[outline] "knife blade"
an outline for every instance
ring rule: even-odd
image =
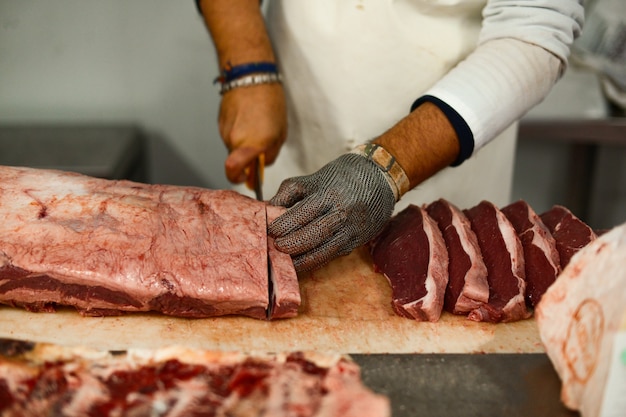
[[[254,191],[256,199],[260,201],[264,201],[263,196],[262,187],[264,171],[265,159],[264,153],[261,153],[252,163],[250,167],[248,167],[248,173],[247,177],[246,184],[249,189]]]
[[[254,190],[256,199],[260,201],[264,201],[263,197],[262,186],[265,160],[264,153],[261,153],[249,169],[246,184],[250,190]],[[273,270],[269,252],[269,247],[268,245],[267,260],[268,297],[268,306],[266,312],[266,317],[268,320],[272,318],[275,302],[274,281]],[[267,218],[267,210],[266,213],[266,224],[268,223]]]

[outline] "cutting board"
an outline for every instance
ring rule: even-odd
[[[384,276],[373,271],[370,256],[364,248],[359,248],[349,255],[338,259],[321,269],[301,276],[300,283],[302,302],[298,317],[273,321],[265,321],[243,317],[225,317],[202,319],[183,319],[154,314],[133,314],[111,317],[83,317],[72,310],[61,310],[55,313],[33,313],[8,307],[0,307],[0,337],[73,345],[81,345],[101,349],[121,350],[131,348],[152,348],[173,345],[182,345],[207,349],[268,352],[304,350],[351,353],[544,353],[535,321],[531,319],[512,323],[493,324],[472,322],[463,317],[445,313],[437,323],[418,322],[396,316],[391,307],[391,290]]]

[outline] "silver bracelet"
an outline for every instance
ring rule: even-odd
[[[243,87],[252,86],[261,84],[276,83],[280,83],[282,79],[281,75],[277,73],[255,73],[257,74],[252,74],[238,78],[222,84],[220,90],[220,94],[224,94],[224,93],[236,88]]]
[[[349,152],[360,155],[374,162],[380,169],[393,192],[397,203],[400,197],[410,189],[410,182],[406,173],[393,156],[381,146],[377,144],[370,143],[360,145]]]

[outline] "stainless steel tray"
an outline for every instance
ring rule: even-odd
[[[414,355],[398,354],[381,354],[363,355],[350,355],[361,366],[363,382],[374,391],[389,396],[394,417],[467,417],[472,416],[489,417],[493,416],[522,417],[577,417],[578,413],[568,410],[560,401],[561,382],[546,354],[418,354]]]

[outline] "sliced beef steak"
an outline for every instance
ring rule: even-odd
[[[448,252],[449,258],[448,269],[449,279],[444,300],[444,310],[456,314],[465,314],[488,302],[489,294],[489,287],[487,277],[487,269],[484,263],[477,239],[465,214],[457,207],[444,199],[440,199],[428,205],[426,210],[430,217],[436,221],[442,233]]]
[[[526,202],[520,200],[501,209],[514,227],[521,241],[524,253],[525,265],[526,293],[526,301],[529,306],[535,307],[547,289],[555,280],[561,270],[559,254],[556,247],[556,241],[540,218]]]
[[[477,237],[488,273],[490,292],[488,303],[472,311],[468,316],[471,320],[494,322],[503,322],[519,320],[530,317],[530,313],[526,306],[524,297],[526,284],[524,278],[524,259],[522,245],[513,227],[506,217],[496,206],[489,202],[483,201],[477,205],[464,211],[471,223],[471,226]]]
[[[102,180],[71,173],[23,168],[0,167],[0,302],[37,311],[54,309],[55,304],[73,306],[86,315],[116,314],[126,311],[157,311],[175,316],[200,317],[237,314],[265,319],[268,304],[268,247],[265,204],[230,191],[216,191],[197,188]]]
[[[541,214],[540,218],[547,227],[556,241],[556,245],[560,258],[560,265],[562,269],[568,264],[573,255],[589,243],[597,238],[596,233],[585,223],[573,214],[570,210],[563,206],[556,205],[549,210]]]
[[[410,205],[391,219],[382,233],[372,242],[371,249],[375,270],[383,273],[391,285],[393,298],[392,305],[398,315],[422,321],[437,321],[441,315],[448,278],[448,256],[444,241],[435,221],[430,218],[424,209],[414,205]]]

